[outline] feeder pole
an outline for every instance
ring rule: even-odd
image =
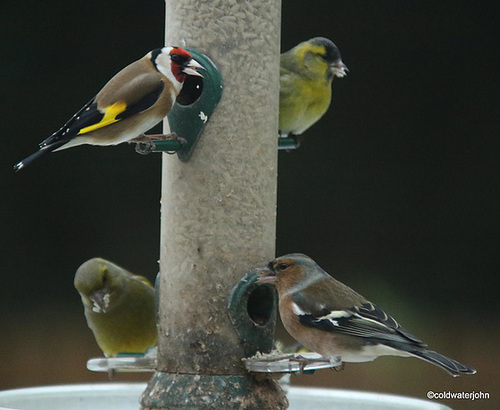
[[[163,154],[161,216],[159,338],[158,368],[142,398],[143,408],[286,408],[287,400],[276,381],[264,378],[258,382],[246,372],[241,361],[244,356],[243,348],[228,315],[228,298],[231,290],[250,269],[263,265],[275,257],[280,34],[281,26],[281,0],[166,0],[166,44],[197,49],[210,57],[221,71],[224,87],[222,98],[206,127],[190,160],[182,163],[175,155]]]

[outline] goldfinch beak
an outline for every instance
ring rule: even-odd
[[[198,69],[203,69],[204,71],[204,67],[194,59],[191,59],[188,64],[184,67],[183,68],[182,72],[188,75],[203,77],[200,73],[195,70]]]
[[[259,269],[258,272],[259,277],[257,281],[258,285],[259,284],[269,283],[272,284],[277,282],[277,277],[274,271],[272,271],[269,267],[266,267]]]
[[[341,78],[347,75],[348,71],[349,71],[346,65],[340,60],[340,61],[330,65],[331,68],[334,75],[337,77]]]

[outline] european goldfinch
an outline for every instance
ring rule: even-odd
[[[389,355],[420,358],[443,369],[453,376],[477,373],[474,369],[428,349],[426,345],[399,325],[393,318],[350,288],[330,276],[308,256],[301,254],[290,254],[277,258],[259,271],[259,283],[270,283],[276,286],[279,297],[279,312],[284,325],[290,335],[306,347],[328,358],[340,357],[342,362],[360,362],[371,361],[380,356]]]
[[[97,343],[106,357],[115,356],[120,353],[143,353],[157,344],[157,336],[155,290],[147,279],[139,275],[135,275],[112,263],[100,258],[93,258],[81,265],[75,274],[74,285],[81,297],[87,322],[95,337]]]
[[[314,124],[325,114],[331,103],[332,83],[333,77],[344,77],[348,70],[346,66],[342,61],[339,50],[333,42],[323,37],[317,37],[301,43],[281,55],[280,64],[280,89],[279,112],[279,129],[281,137],[285,137],[291,134],[296,137],[297,145],[300,144],[299,136]]]
[[[195,69],[203,67],[186,50],[176,47],[165,47],[151,51],[142,58],[129,65],[116,74],[110,81],[61,128],[41,143],[38,151],[14,166],[16,172],[50,152],[84,144],[97,145],[115,145],[126,141],[152,143],[142,134],[157,124],[167,115],[180,92],[187,75],[202,77]]]

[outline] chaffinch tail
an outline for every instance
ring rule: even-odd
[[[389,355],[407,357],[413,356],[433,364],[443,369],[453,376],[461,374],[475,374],[476,370],[438,353],[428,349],[426,344],[400,326],[392,317],[349,287],[334,279],[309,257],[302,254],[290,254],[277,258],[259,271],[259,283],[267,283],[274,284],[278,290],[280,316],[287,331],[299,342],[309,349],[329,358],[340,356],[343,362],[360,362],[371,361],[380,356]]]

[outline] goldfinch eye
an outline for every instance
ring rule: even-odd
[[[172,54],[171,57],[171,61],[178,64],[181,62],[182,57],[178,54]]]

